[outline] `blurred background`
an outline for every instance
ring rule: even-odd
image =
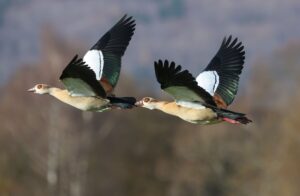
[[[247,0],[243,1],[233,0],[134,0],[130,1],[116,0],[0,0],[0,196],[97,196],[102,195],[119,196],[123,195],[134,196],[227,196],[231,195],[294,196],[300,195],[300,111],[300,93],[298,89],[300,84],[300,0]],[[153,61],[159,58],[173,60],[196,75],[204,68],[217,51],[224,36],[232,35],[238,37],[245,44],[246,60],[237,97],[230,109],[246,113],[255,122],[246,126],[236,126],[224,123],[210,126],[193,125],[171,116],[159,112],[139,108],[128,111],[116,111],[101,113],[82,112],[60,102],[49,96],[36,96],[25,91],[38,82],[63,87],[58,79],[63,69],[76,53],[83,55],[106,31],[126,13],[133,16],[137,24],[135,34],[124,56],[121,78],[115,93],[121,96],[133,95],[139,98],[146,96],[168,99],[160,90],[154,74]]]

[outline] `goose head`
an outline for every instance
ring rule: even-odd
[[[141,107],[147,108],[151,110],[155,109],[158,101],[156,99],[149,97],[145,97],[139,101],[136,102],[135,105]]]
[[[32,88],[27,90],[30,92],[32,92],[38,94],[45,94],[49,93],[50,89],[50,86],[45,84],[38,84],[36,85]]]

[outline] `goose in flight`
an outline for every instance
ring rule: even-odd
[[[164,101],[159,101],[150,97],[145,97],[136,103],[137,106],[147,108],[151,110],[156,109],[171,115],[176,116],[188,122],[200,124],[211,124],[224,121],[234,124],[246,124],[252,121],[247,118],[245,114],[234,112],[226,109],[233,101],[238,89],[239,77],[242,71],[245,57],[244,47],[240,41],[239,43],[236,37],[233,41],[231,35],[227,38],[225,37],[217,53],[205,69],[198,75],[196,79],[186,70],[182,70],[180,65],[177,65],[173,62],[169,63],[166,59],[164,62],[160,60],[154,63],[156,77],[162,89],[173,97],[176,100],[172,102]]]
[[[137,100],[133,97],[116,97],[112,94],[119,78],[121,67],[121,58],[124,54],[127,47],[134,33],[135,27],[135,21],[132,17],[128,17],[125,15],[107,32],[103,35],[95,45],[84,55],[83,59],[78,57],[78,54],[73,58],[63,71],[60,78],[66,89],[62,89],[43,84],[38,84],[27,91],[39,94],[49,94],[54,97],[63,102],[81,110],[88,111],[95,111],[100,112],[114,108],[125,109],[132,108]]]

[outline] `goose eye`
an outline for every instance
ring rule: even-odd
[[[146,103],[150,101],[150,98],[144,98],[144,102],[146,102]]]
[[[38,87],[36,88],[41,89],[42,87],[42,85],[40,84],[36,86]]]

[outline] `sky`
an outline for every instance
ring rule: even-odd
[[[299,23],[300,13],[300,0],[267,0],[263,1],[257,0],[226,0],[222,1],[214,0],[150,0],[134,0],[130,1],[118,0],[88,0],[84,1],[78,0],[0,0],[0,82],[5,82],[18,67],[34,63],[40,59],[41,51],[41,36],[46,27],[50,26],[59,36],[68,41],[77,40],[87,50],[118,20],[126,13],[133,16],[136,20],[137,25],[135,34],[123,58],[123,63],[127,65],[123,67],[124,72],[140,78],[154,78],[153,61],[160,59],[167,59],[172,60],[191,70],[196,75],[204,68],[217,51],[224,36],[232,35],[237,37],[244,43],[246,52],[246,65],[250,65],[258,59],[268,55],[286,44],[300,39],[300,27]],[[252,67],[246,66],[245,72]],[[66,65],[61,65],[63,69]]]

